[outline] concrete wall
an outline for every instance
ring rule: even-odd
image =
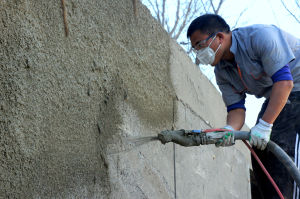
[[[249,155],[239,143],[229,148],[216,148],[212,146],[185,148],[171,144],[163,145],[155,141],[135,148],[130,137],[155,135],[163,129],[178,128],[202,128],[219,127],[225,124],[225,108],[219,94],[175,42],[169,39],[168,35],[151,16],[148,10],[138,3],[138,17],[134,16],[132,0],[98,0],[88,1],[70,0],[66,1],[69,36],[65,38],[61,5],[60,1],[13,0],[0,2],[0,47],[0,198],[174,198],[175,191],[174,187],[175,178],[177,198],[250,198],[249,171]]]

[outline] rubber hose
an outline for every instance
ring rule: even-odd
[[[269,141],[267,147],[268,150],[272,152],[281,163],[285,166],[289,173],[292,177],[296,183],[299,188],[300,186],[300,173],[294,162],[292,160],[281,147],[280,147],[275,143],[273,141]]]
[[[294,162],[292,160],[281,147],[280,148],[277,144],[270,140],[267,145],[267,150],[271,151],[281,163],[285,166],[289,173],[296,183],[299,188],[300,186],[300,173]],[[249,134],[251,133],[244,131],[233,131],[234,137],[235,135],[235,140],[249,140],[250,135]]]

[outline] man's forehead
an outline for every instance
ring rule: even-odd
[[[197,43],[201,41],[206,39],[209,35],[200,31],[201,30],[195,30],[197,31],[193,32],[190,38],[190,40],[192,44],[192,46],[196,45]]]
[[[200,39],[204,39],[208,37],[206,36],[209,36],[209,34],[201,32],[200,30],[196,30],[195,33],[194,31],[190,38],[190,40],[193,40],[198,39],[196,40]]]

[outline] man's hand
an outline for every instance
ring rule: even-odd
[[[259,123],[252,128],[251,129],[250,139],[250,143],[252,146],[256,146],[258,149],[263,150],[266,148],[268,142],[269,142],[272,129],[272,127],[273,125],[268,123],[261,119],[259,119]]]
[[[224,127],[222,128],[228,130],[228,132],[224,135],[222,139],[221,139],[216,143],[215,144],[216,147],[223,146],[223,147],[227,146],[231,146],[235,144],[233,132],[232,134],[230,131],[234,131],[233,127],[229,126],[231,125],[227,125]]]

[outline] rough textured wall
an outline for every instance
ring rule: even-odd
[[[0,198],[174,198],[174,183],[173,144],[165,145],[150,143],[128,152],[128,137],[153,135],[164,129],[169,129],[173,126],[180,128],[192,128],[209,127],[202,118],[214,125],[224,125],[224,107],[218,94],[212,90],[222,111],[217,119],[210,112],[215,105],[208,106],[206,97],[187,101],[191,96],[185,91],[196,84],[188,80],[187,88],[179,89],[180,81],[176,80],[177,72],[172,68],[182,57],[194,67],[182,51],[174,52],[178,47],[170,41],[166,33],[151,16],[146,8],[138,3],[138,18],[134,16],[132,0],[98,0],[88,1],[70,0],[66,1],[68,26],[70,31],[69,37],[65,37],[61,5],[60,1],[11,0],[13,1],[0,1],[0,47],[0,190]],[[184,188],[190,183],[198,183],[199,178],[189,181],[187,177],[194,174],[195,170],[190,170],[180,166],[185,158],[194,163],[200,162],[195,158],[197,153],[176,150],[175,161],[177,184],[177,195],[183,197],[189,191],[188,198],[199,194],[198,184]],[[208,169],[202,181],[203,190],[210,191],[213,181],[206,187],[204,181],[209,180],[210,174],[209,166],[220,168],[212,162],[206,166],[201,165]],[[234,181],[246,180],[249,175],[244,173],[235,178],[229,175]],[[202,153],[220,154],[212,147],[206,147]],[[250,191],[246,188],[235,195],[248,197]],[[248,167],[243,158],[242,165],[237,168],[247,171]],[[194,119],[182,119],[184,109],[187,116],[196,115]],[[207,89],[198,84],[196,90],[206,93]],[[239,154],[240,149],[235,149],[223,149]],[[221,185],[216,193],[221,193],[225,187]],[[206,162],[210,157],[201,156]],[[209,82],[202,76],[202,82]],[[230,156],[230,160],[237,161],[234,157]],[[239,188],[230,187],[234,192]],[[220,167],[221,172],[227,168]],[[214,88],[208,83],[210,89]]]

